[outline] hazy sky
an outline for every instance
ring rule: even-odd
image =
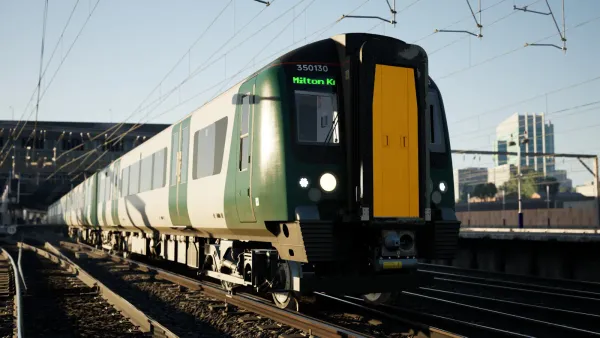
[[[513,10],[513,6],[531,5],[530,9],[547,12],[546,0],[482,0],[483,39],[459,33],[433,33],[436,28],[477,31],[466,0],[396,0],[398,13],[396,26],[372,19],[346,19],[334,24],[341,16],[362,5],[354,14],[391,17],[385,0],[277,0],[269,7],[251,0],[162,0],[99,0],[80,0],[44,77],[42,88],[43,93],[87,18],[88,22],[41,101],[38,120],[71,121],[122,121],[131,115],[157,86],[144,107],[172,90],[197,69],[202,71],[187,81],[159,106],[151,105],[130,117],[129,122],[172,123],[281,53],[310,41],[346,32],[365,32],[387,35],[424,46],[430,57],[430,74],[439,85],[446,105],[453,149],[492,150],[496,124],[516,112],[546,112],[555,129],[556,152],[599,153],[600,149],[598,130],[600,126],[600,47],[598,36],[600,29],[600,0],[566,1],[567,53],[552,47],[524,47],[525,43],[538,41],[562,45],[551,17]],[[0,0],[0,119],[11,119],[13,106],[15,117],[34,118],[32,105],[25,109],[36,87],[39,67],[44,0]],[[47,64],[76,0],[49,1],[44,66]],[[559,160],[558,167],[570,170],[570,175],[580,184],[593,178],[576,160]],[[470,166],[491,166],[492,158],[454,155],[455,168]],[[562,0],[549,0],[558,21],[562,28]],[[182,63],[158,86],[162,79],[183,56]],[[200,36],[218,15],[218,19],[206,34]],[[470,0],[474,10],[478,11],[478,1]],[[197,43],[190,51],[190,46],[200,37]]]

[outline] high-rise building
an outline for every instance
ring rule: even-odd
[[[495,151],[502,152],[517,152],[520,139],[526,134],[529,142],[525,144],[520,144],[522,153],[554,153],[554,127],[552,123],[546,122],[544,114],[520,114],[516,113],[506,119],[497,126],[496,131],[496,141],[494,145]],[[541,172],[545,175],[555,172],[555,161],[553,157],[535,156],[521,156],[521,166]],[[499,155],[495,155],[495,162],[497,166],[508,164],[517,165],[517,156]],[[512,139],[517,144],[513,146],[509,145]]]

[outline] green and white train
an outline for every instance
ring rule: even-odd
[[[48,223],[68,225],[71,236],[106,249],[157,257],[197,268],[205,275],[220,280],[224,289],[252,288],[256,291],[272,293],[274,301],[280,308],[294,305],[299,296],[317,291],[362,295],[370,301],[385,301],[395,292],[418,284],[417,259],[449,259],[454,253],[460,224],[455,217],[451,152],[445,113],[440,92],[429,77],[427,53],[420,47],[393,38],[369,34],[356,33],[339,35],[303,46],[280,57],[84,181],[48,208]]]

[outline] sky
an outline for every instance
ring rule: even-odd
[[[479,31],[466,0],[396,0],[396,25],[374,19],[348,18],[338,21],[342,14],[369,15],[392,18],[386,0],[274,0],[270,6],[251,0],[127,0],[63,0],[49,2],[45,39],[42,88],[38,119],[49,121],[84,121],[173,123],[282,53],[316,40],[347,32],[367,32],[390,36],[422,46],[429,55],[430,75],[440,88],[444,101],[453,149],[493,150],[496,125],[514,113],[545,113],[555,127],[555,152],[595,154],[600,152],[600,138],[596,131],[600,126],[600,46],[597,34],[600,30],[600,0],[565,1],[567,52],[551,47],[525,46],[525,42],[563,45],[551,16],[513,10],[513,5],[547,13],[546,0],[481,0],[482,38],[463,33],[433,32],[437,29]],[[36,88],[39,74],[44,5],[43,0],[0,0],[0,119],[35,119]],[[593,178],[576,159],[557,159],[558,169],[567,169],[575,184],[587,183]],[[492,156],[453,155],[455,169],[471,166],[488,167],[493,165]],[[548,0],[557,21],[562,30],[562,0]],[[473,11],[479,11],[479,1],[470,0]],[[72,18],[61,35],[72,12]]]

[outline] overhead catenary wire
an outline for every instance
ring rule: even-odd
[[[158,102],[159,106],[167,97],[163,96],[144,107],[143,105],[162,84],[166,79],[177,67],[185,58],[185,57],[190,55],[191,51],[194,47],[209,30],[222,15],[231,2],[231,0],[207,27],[203,31],[200,35],[190,46],[182,56],[154,88],[142,101],[134,111],[121,122],[114,125],[90,139],[90,141],[95,140],[103,135],[110,133],[105,142],[99,145],[90,151],[95,152],[97,148],[104,146],[112,142],[119,142],[112,139],[112,138],[121,127],[125,125],[126,121],[136,114],[136,112],[141,111]],[[60,159],[63,156],[85,145],[83,143],[66,151],[56,158],[56,160]],[[241,31],[259,16],[266,9],[266,5],[262,10],[251,19],[248,23],[238,30],[239,33]],[[223,47],[237,35],[235,32],[234,35],[224,44],[220,47]],[[117,139],[122,140],[118,134]],[[216,54],[216,51],[209,59]],[[275,2],[271,0],[271,4]]]
[[[521,50],[527,47],[527,44],[507,51],[503,53],[497,55],[484,60],[478,63],[462,69],[455,71],[443,76],[436,79],[437,82],[442,80],[463,72],[477,67],[502,57],[509,55],[513,53]],[[566,31],[582,27],[592,22],[599,20],[600,16],[595,17],[575,25],[566,29]],[[535,41],[534,43],[538,43],[555,36],[557,34],[552,34],[542,38]]]
[[[100,0],[97,0],[94,6],[87,17],[83,25],[74,40],[71,44],[67,52],[61,61],[48,84],[46,85],[45,89],[40,96],[40,100],[43,99],[47,91],[50,87],[65,61],[87,25],[90,19],[96,10]],[[32,111],[23,124],[17,135],[12,138],[12,143],[9,138],[0,151],[0,157],[3,152],[6,146],[10,144],[13,146],[16,141],[20,136],[24,129],[30,116],[33,114],[34,110]],[[22,120],[26,110],[25,110],[19,120]],[[27,142],[30,140],[28,138]],[[9,146],[9,151],[11,148]]]
[[[43,64],[46,30],[48,9],[48,0],[46,0],[45,3],[44,13],[43,26],[41,45],[40,61],[39,66],[39,73],[37,91],[37,101],[35,111],[35,119],[33,131],[34,136],[33,147],[32,147],[34,154],[35,158],[35,152],[37,137],[37,123],[39,114],[39,110],[41,87],[42,78]]]
[[[443,28],[444,30],[449,28],[455,25],[471,18],[471,15],[469,15],[448,25]],[[509,0],[501,0],[485,8],[481,9],[481,12],[484,12],[497,6]],[[436,33],[435,29],[433,32],[414,41],[411,43],[415,44],[432,36],[436,34]],[[542,0],[537,0],[540,1]]]
[[[150,119],[152,120],[161,116],[171,111],[177,107],[210,90],[220,84],[231,80],[241,73],[246,67],[242,67],[238,72],[230,77],[210,88],[206,89],[183,102],[181,102],[173,107],[166,110]],[[143,124],[149,121],[143,123],[134,125],[130,130],[126,131],[117,137],[120,139],[132,131],[142,126]],[[318,29],[310,35],[312,35],[321,32],[322,35],[323,30],[328,28],[336,24],[335,20],[332,24],[327,26],[322,29]],[[310,4],[305,7],[304,10],[294,17],[294,21],[313,4],[315,0],[313,0]],[[281,53],[284,50],[292,46],[291,45],[265,58],[261,61],[271,58],[273,55]],[[259,54],[274,41],[276,37],[271,39],[269,43],[259,51]],[[251,58],[246,66],[248,66],[257,56]],[[370,0],[367,0],[359,6],[352,11],[356,10]],[[105,155],[103,152],[98,159]],[[216,92],[220,93],[221,89]],[[297,43],[292,43],[293,45]],[[288,10],[286,13],[290,11]]]
[[[570,111],[588,107],[600,104],[600,99],[595,101],[589,102],[572,106],[549,112],[544,113],[544,119],[549,117],[553,117],[553,119],[557,119],[578,114],[592,110],[599,109],[600,107],[596,107],[578,111],[573,112],[569,114],[562,114]],[[466,139],[480,138],[486,136],[490,136],[489,132],[493,128],[497,132],[503,129],[498,129],[498,127],[491,126],[484,129],[479,128],[477,132],[484,132],[484,134],[474,135],[462,134],[453,138],[456,139],[464,139],[466,136]],[[534,128],[546,121],[536,120],[535,123]],[[560,115],[559,117],[555,117],[556,115]],[[507,125],[505,128],[509,128]]]
[[[83,155],[86,155],[91,152],[95,152],[99,147],[104,146],[112,142],[118,142],[124,138],[129,133],[141,127],[141,125],[135,125],[113,138],[119,128],[125,124],[126,120],[112,126],[105,131],[90,139],[94,140],[111,131],[113,131],[110,136],[108,136],[105,142],[95,147]],[[152,111],[168,98],[168,97],[190,79],[200,73],[198,69],[203,70],[208,68],[201,65],[196,68],[193,74],[189,74],[188,77],[177,86],[167,93],[163,95],[145,107],[146,108],[158,102],[151,111]],[[241,28],[208,58],[210,60],[224,47],[241,32],[265,10],[266,6]],[[57,160],[68,153],[84,145],[82,144],[62,153],[57,159]],[[143,104],[152,94],[156,89],[160,87],[160,83],[155,88],[142,102],[136,110],[138,110]],[[166,78],[177,66],[177,65],[161,80],[161,84]],[[47,179],[52,177],[57,173],[56,169]],[[187,53],[177,62],[180,63],[185,57]],[[201,39],[197,39],[192,46],[196,44]],[[212,63],[219,61],[219,59],[215,59]],[[262,29],[269,25],[267,24],[260,29]],[[238,45],[232,49],[241,47]],[[271,1],[272,5],[275,1]],[[191,46],[188,51],[192,48]],[[274,19],[271,23],[275,21]]]
[[[44,77],[48,69],[50,64],[53,59],[58,47],[62,41],[65,32],[70,23],[74,13],[80,1],[81,0],[77,0],[71,11],[66,23],[64,26],[60,36],[56,44],[55,45],[50,57],[46,64],[42,73],[42,77]],[[21,117],[17,122],[17,126],[14,130],[16,131],[21,120],[27,110],[28,110],[29,106],[33,101],[35,97],[36,92],[38,92],[38,88],[37,83],[33,90],[29,100],[24,109],[24,111]]]
[[[571,89],[594,82],[600,80],[600,74],[591,78],[572,84],[555,89],[541,94],[535,95],[529,98],[515,102],[490,110],[486,111],[482,113],[474,114],[454,122],[450,121],[448,122],[455,124],[470,120],[476,117],[478,117],[507,109],[532,100],[544,97],[544,96],[553,94],[561,92],[565,90]]]
[[[432,55],[453,45],[469,37],[470,36],[466,35],[452,41],[449,43],[428,53],[428,55]],[[517,13],[513,11],[495,20],[486,26],[488,28],[493,26],[499,22],[500,22],[516,14]],[[539,2],[543,0],[538,0],[535,2]]]
[[[217,90],[215,95],[221,94],[223,87],[227,85],[231,79],[235,78],[238,75],[245,70],[248,65],[253,61],[253,57],[247,65],[241,68],[238,72],[229,78],[224,81],[224,86]],[[134,130],[139,128],[148,122],[142,122],[140,121],[122,134],[117,138],[121,139]],[[275,39],[281,35],[285,30],[281,30],[274,38],[270,39],[266,46],[260,49],[257,55],[259,54],[266,48],[275,41]],[[316,1],[317,0],[312,0],[301,12],[294,16],[293,22]],[[107,153],[105,152],[99,156],[97,160],[99,160]],[[213,96],[209,101],[215,98]],[[178,107],[181,103],[177,105]],[[162,113],[169,112],[167,111]]]
[[[190,78],[194,76],[201,71],[207,68],[209,66],[206,66],[202,68],[196,68],[182,83],[171,90],[164,95],[168,96],[173,93]],[[152,120],[169,112],[181,105],[188,102],[192,99],[206,92],[208,90],[203,90],[202,92],[164,111],[151,119]],[[137,129],[147,122],[140,124],[135,124],[128,130],[116,137],[120,140],[129,133]],[[327,26],[322,29],[318,29],[310,35],[313,35],[320,32],[320,36],[327,30],[336,25],[339,20],[336,20],[331,24]],[[295,6],[286,11],[269,23],[262,27],[259,31],[262,31],[266,27],[270,25],[286,14],[295,7]],[[356,11],[366,4],[370,0],[366,0],[351,11],[349,12],[352,13]],[[417,0],[400,10],[399,12],[403,12],[419,1]],[[242,69],[232,76],[225,80],[229,81],[234,78],[238,75],[243,71],[245,67],[242,68]],[[294,17],[294,22],[299,15],[306,11],[314,1],[307,5],[304,10]],[[235,49],[240,47],[240,44],[232,49],[224,53],[224,55],[230,52]],[[281,50],[275,54],[279,53],[284,50],[296,44],[297,43],[292,43],[291,45]],[[246,66],[253,62],[256,57],[255,57],[250,59],[250,60]],[[156,99],[164,102],[165,98],[161,97],[162,98]],[[274,37],[267,46],[271,44],[275,39]],[[296,5],[300,5],[305,0],[303,0]],[[217,94],[220,93],[221,89],[217,90]],[[160,102],[155,108],[163,102]],[[265,50],[266,46],[261,49]],[[208,60],[209,60],[213,57],[211,56]],[[250,34],[254,36],[254,33]],[[145,114],[149,116],[149,113]],[[95,152],[95,149],[91,150]],[[213,55],[217,54],[215,52]],[[243,29],[238,30],[242,31]],[[223,46],[227,44],[225,43]],[[228,83],[227,81],[225,85]],[[213,88],[209,88],[209,90]],[[104,154],[100,155],[103,156]]]

